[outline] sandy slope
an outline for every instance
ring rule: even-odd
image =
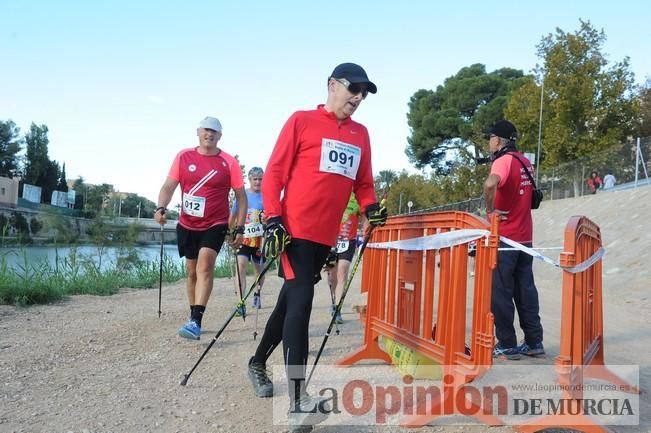
[[[256,347],[252,337],[254,317],[250,316],[244,325],[240,318],[232,323],[193,375],[186,387],[179,386],[179,380],[194,364],[230,311],[234,298],[232,280],[218,280],[204,323],[205,333],[200,343],[183,340],[174,334],[187,315],[184,285],[180,283],[164,286],[163,317],[157,319],[157,290],[127,291],[112,297],[78,296],[54,305],[19,308],[0,306],[0,432],[281,432],[285,427],[271,424],[272,401],[254,398],[245,374],[245,364]],[[606,358],[609,363],[639,364],[642,389],[651,390],[650,273],[646,251],[651,244],[651,226],[647,224],[651,187],[546,203],[535,214],[537,246],[561,246],[565,223],[571,215],[584,214],[600,224],[608,252],[604,262]],[[552,363],[558,353],[560,294],[560,272],[544,264],[536,264],[536,278],[540,289],[547,358],[536,362]],[[361,343],[363,330],[350,308],[351,304],[362,301],[355,284],[344,312],[345,324],[341,326],[342,334],[331,338],[322,359],[323,364],[332,363]],[[419,429],[318,427],[317,432],[415,431],[424,432],[508,432],[509,428],[437,425]],[[329,295],[323,281],[318,287],[312,316],[311,349],[316,352],[328,322]],[[280,286],[280,279],[271,275],[266,286],[259,324],[264,324]],[[651,424],[651,399],[643,393],[641,426],[612,428],[619,432],[648,432]],[[271,363],[282,363],[282,354],[278,349],[272,356]],[[557,251],[546,252],[550,257],[557,258]]]

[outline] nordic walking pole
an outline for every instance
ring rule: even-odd
[[[331,297],[332,306],[334,310],[333,314],[334,314],[336,318],[337,309],[334,290],[329,281],[329,286]],[[335,329],[336,335],[339,335],[340,333],[338,326],[338,325],[335,318]],[[328,273],[333,271],[329,270]]]
[[[211,348],[235,316],[240,306],[243,305],[246,300],[258,283],[261,277],[269,270],[275,259],[271,259],[268,263],[262,270],[246,293],[242,300],[237,305],[233,311],[219,330],[213,339],[189,372],[183,376],[180,385],[185,386],[189,378]]]
[[[230,255],[229,253],[230,274],[230,278],[233,279],[234,294],[239,297],[241,302],[241,283],[239,279],[239,265],[237,262],[237,256],[233,247],[229,247]],[[237,276],[237,283],[234,281]],[[244,323],[246,318],[243,317]],[[237,290],[239,286],[239,291]]]
[[[163,264],[163,255],[164,233],[164,225],[161,225],[160,232],[161,241],[160,244],[160,256],[159,279],[159,287],[158,310],[158,318],[162,317],[161,316],[162,291]],[[164,214],[165,210],[160,211]]]
[[[256,308],[255,321],[255,326],[253,334],[253,338],[255,342],[256,339],[258,334],[257,330],[258,326],[258,322],[259,310],[261,308]]]
[[[256,309],[255,320],[255,325],[253,335],[254,342],[256,340],[258,333],[257,331],[258,327],[258,321],[260,306],[260,304],[259,303]],[[261,286],[258,286],[258,296],[260,296],[261,292]]]
[[[356,272],[364,252],[374,230],[374,226],[371,226],[370,230],[364,240],[349,276],[344,286],[342,294],[336,308],[335,315],[333,315],[319,350],[316,356],[313,366],[305,383],[305,387],[307,390],[307,387],[315,370],[317,364],[320,358],[336,319],[336,313],[338,313],[342,307],[345,298]]]
[[[236,274],[238,283],[239,293],[240,303],[243,305],[242,310],[242,317],[245,324],[246,315],[246,311],[244,307],[244,303],[242,302],[242,298],[243,292],[241,279],[240,272],[239,261],[238,263],[237,255],[233,249],[234,260],[235,262]]]

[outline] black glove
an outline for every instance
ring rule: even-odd
[[[367,207],[365,213],[367,218],[369,222],[372,226],[381,226],[385,225],[387,218],[388,214],[387,209],[383,200],[382,204],[374,203]]]
[[[324,265],[324,269],[330,269],[334,267],[336,265],[337,261],[337,253],[335,248],[334,248],[332,249],[331,249],[327,257]]]
[[[242,226],[236,226],[230,231],[229,235],[231,242],[234,242],[238,234],[244,235],[244,227]]]
[[[267,220],[264,233],[264,239],[262,247],[262,254],[265,260],[270,260],[279,256],[290,243],[290,237],[286,229],[282,223],[281,217],[272,217]]]

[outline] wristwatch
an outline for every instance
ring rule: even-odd
[[[233,234],[234,232],[237,236],[237,234],[241,234],[243,235],[245,231],[244,226],[235,226],[233,230]]]

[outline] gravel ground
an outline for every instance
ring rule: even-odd
[[[0,432],[286,432],[286,426],[273,424],[272,400],[254,397],[246,375],[246,365],[257,344],[253,340],[254,316],[250,315],[244,324],[238,317],[233,321],[196,370],[185,387],[179,385],[180,379],[193,366],[232,309],[234,299],[232,279],[215,280],[215,288],[204,321],[204,334],[199,342],[184,340],[175,335],[178,328],[186,319],[188,311],[183,281],[163,287],[163,316],[157,317],[158,290],[125,290],[111,297],[77,296],[56,304],[23,308],[0,305]],[[609,363],[640,364],[640,380],[643,391],[651,384],[649,369],[650,358],[649,266],[639,253],[651,245],[644,209],[651,193],[650,191],[627,191],[548,203],[536,212],[536,239],[543,247],[561,243],[564,225],[571,214],[595,214],[594,220],[601,224],[608,253],[604,263],[604,286],[606,358]],[[548,355],[542,362],[551,364],[558,353],[560,297],[560,275],[557,270],[536,263],[536,276],[541,295],[542,314]],[[357,277],[350,291],[340,335],[330,337],[320,364],[331,364],[361,344],[364,329],[350,305],[365,303]],[[318,426],[314,432],[485,432],[500,433],[513,431],[509,428],[465,425],[445,425],[442,419],[435,425],[419,428]],[[310,334],[311,361],[317,351],[329,321],[329,296],[325,283],[317,285]],[[280,279],[270,274],[263,293],[263,306],[259,318],[260,329],[265,323],[280,287]],[[649,396],[642,393],[640,425],[612,427],[617,432],[649,432],[651,422]],[[624,205],[631,221],[614,223]],[[276,349],[269,364],[282,364],[282,353]]]

